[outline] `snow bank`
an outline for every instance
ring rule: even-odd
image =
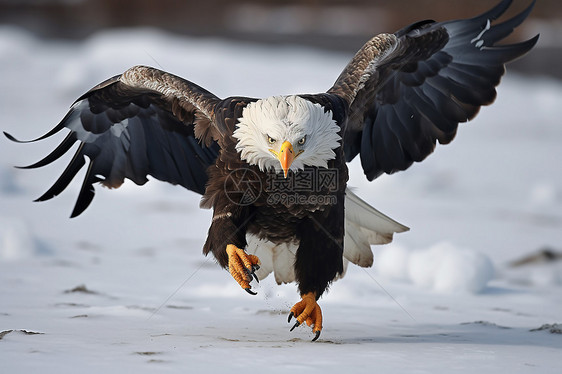
[[[420,287],[438,292],[449,293],[478,293],[485,289],[489,281],[493,278],[494,268],[490,259],[484,254],[473,250],[457,247],[444,241],[422,250],[411,250],[395,245],[388,246],[378,249],[375,261],[376,270],[384,277],[395,280],[408,281]]]

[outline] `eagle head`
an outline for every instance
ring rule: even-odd
[[[236,149],[240,155],[241,159],[252,165],[257,165],[261,171],[275,170],[277,172],[283,171],[285,178],[289,169],[295,172],[302,169],[306,166],[327,167],[327,162],[336,157],[334,150],[340,146],[341,137],[338,133],[340,129],[333,117],[331,111],[327,111],[319,104],[314,103],[292,94],[291,96],[276,96],[262,99],[247,105],[243,112],[233,136],[237,139]]]

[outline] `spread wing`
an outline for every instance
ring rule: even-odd
[[[480,106],[492,103],[497,95],[495,90],[505,70],[504,64],[524,54],[532,48],[538,40],[538,36],[521,43],[506,45],[496,45],[527,17],[535,1],[525,10],[511,19],[496,25],[490,25],[511,5],[511,0],[504,0],[485,14],[471,19],[443,22],[423,21],[403,29],[394,34],[382,34],[373,38],[359,51],[328,92],[337,95],[346,100],[349,106],[349,120],[344,135],[344,146],[347,162],[360,154],[363,169],[368,179],[372,180],[383,173],[391,173],[408,168],[414,161],[419,162],[433,152],[437,141],[442,144],[449,143],[454,138],[459,123],[472,119],[479,110]]]
[[[89,159],[89,165],[72,216],[77,216],[87,208],[94,196],[94,183],[99,182],[108,187],[115,188],[120,186],[126,177],[139,185],[147,183],[147,175],[203,194],[207,180],[206,168],[215,161],[220,147],[215,141],[218,131],[213,124],[215,104],[221,101],[217,97],[193,83],[156,69],[137,66],[96,86],[77,100],[63,119],[52,131],[33,141],[44,139],[66,128],[71,131],[58,147],[41,161],[23,168],[35,168],[47,165],[61,157],[78,141],[79,146],[71,161],[60,177],[47,192],[36,200],[48,200],[62,192]],[[204,138],[207,144],[202,144],[198,137]],[[6,134],[11,140],[18,141],[13,136]]]

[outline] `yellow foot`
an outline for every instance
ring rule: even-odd
[[[288,319],[289,323],[293,317],[296,317],[296,322],[290,331],[297,327],[301,324],[306,321],[307,325],[313,327],[313,332],[315,336],[312,341],[316,341],[319,337],[322,329],[322,312],[320,307],[316,301],[316,295],[314,292],[310,292],[301,296],[302,300],[294,305],[291,309]]]
[[[256,295],[257,293],[251,290],[250,283],[254,277],[259,283],[259,281],[255,273],[259,268],[259,264],[260,262],[258,256],[246,254],[244,250],[239,248],[231,244],[227,244],[226,251],[228,256],[229,272],[242,288],[252,295]]]

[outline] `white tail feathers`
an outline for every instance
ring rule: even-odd
[[[345,213],[344,262],[344,274],[347,267],[347,261],[351,262],[362,267],[372,266],[374,257],[370,245],[385,244],[392,241],[393,234],[409,230],[409,228],[397,222],[383,214],[357,196],[350,190],[346,188]],[[254,235],[248,235],[246,252],[260,257],[260,268],[256,273],[259,279],[263,279],[273,271],[277,284],[295,282],[294,262],[298,246],[298,241],[277,245],[265,239],[261,239]]]
[[[394,233],[404,232],[409,230],[409,228],[397,222],[380,212],[360,198],[349,189],[346,189],[345,212],[344,258],[357,265],[364,267],[370,267],[373,263],[373,253],[369,245],[386,244],[392,241]]]
[[[255,273],[259,280],[263,279],[273,271],[277,284],[288,283],[295,281],[295,276],[294,265],[296,253],[298,246],[298,241],[288,243],[284,243],[277,245],[265,239],[261,239],[254,235],[247,235],[247,243],[246,252],[257,256],[260,260],[260,268]]]

